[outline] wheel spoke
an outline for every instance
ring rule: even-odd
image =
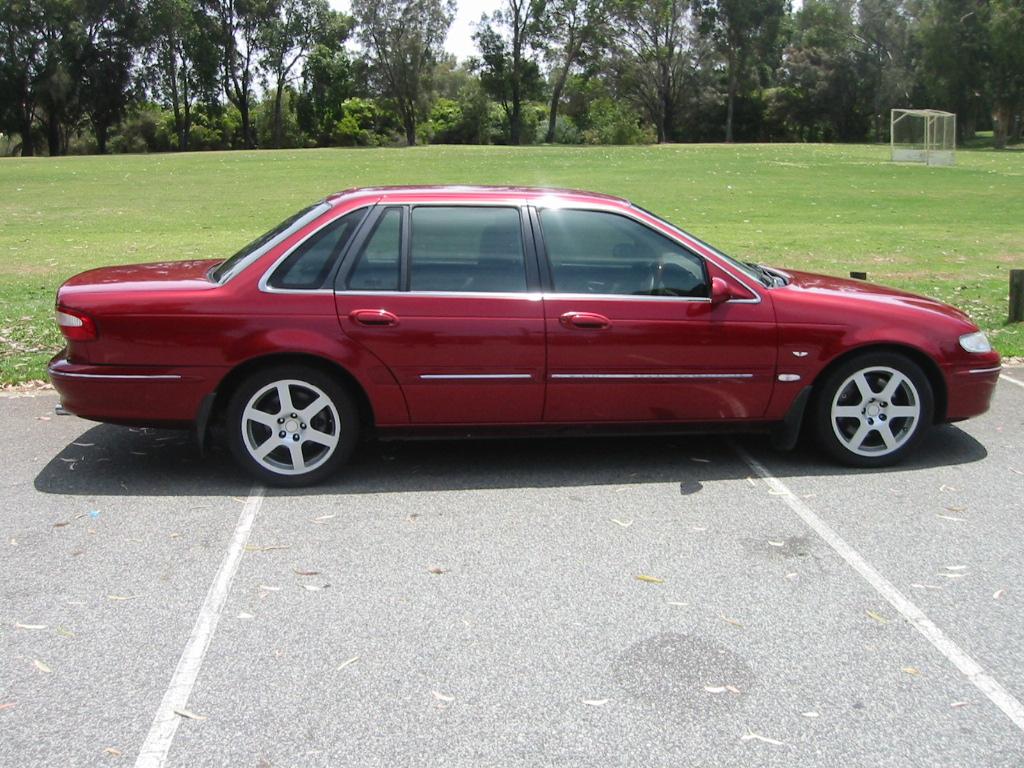
[[[303,410],[299,412],[302,418],[307,424],[311,422],[313,418],[330,405],[330,400],[322,395],[317,397],[313,403]]]
[[[872,429],[865,423],[861,423],[853,436],[849,438],[848,442],[849,446],[855,450],[860,450],[865,439]]]
[[[274,449],[280,445],[280,441],[276,436],[272,435],[272,436],[259,445],[254,451],[256,457],[261,460],[265,459]]]
[[[916,406],[891,406],[891,404],[886,411],[890,419],[895,418],[907,418],[905,417],[916,418],[919,414],[919,408]]]
[[[871,399],[875,394],[870,385],[863,371],[860,371],[852,378],[859,391],[861,396],[862,403]]]
[[[304,432],[304,439],[311,441],[329,448],[333,448],[338,442],[338,435],[334,435],[318,430],[310,428]]]
[[[243,419],[261,424],[266,426],[273,430],[277,425],[275,416],[259,410],[249,405],[245,410],[243,414]]]
[[[289,385],[285,382],[279,382],[277,385],[277,390],[282,414],[293,412],[294,408],[292,403]]]
[[[292,442],[288,446],[291,454],[291,458],[294,470],[300,471],[305,469],[305,461],[302,452],[300,443],[296,442]]]
[[[837,418],[855,418],[860,419],[862,416],[862,406],[858,405],[852,406],[835,406],[833,409],[833,416]]]
[[[899,387],[906,381],[906,377],[898,371],[894,371],[882,391],[878,396],[879,400],[888,401],[892,400]]]
[[[895,437],[892,433],[890,425],[886,422],[883,422],[876,426],[876,429],[884,442],[887,450],[893,450],[897,444]]]

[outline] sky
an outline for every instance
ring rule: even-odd
[[[499,0],[458,0],[455,18],[448,34],[445,47],[446,51],[455,55],[460,61],[468,57],[478,55],[476,48],[472,40],[475,25],[479,20],[482,13],[494,11],[499,5]],[[349,0],[330,0],[331,6],[337,10],[349,11],[350,5]]]

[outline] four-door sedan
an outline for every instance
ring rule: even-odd
[[[95,269],[68,280],[57,293],[56,319],[68,345],[48,367],[65,409],[87,419],[129,425],[194,428],[202,446],[212,423],[223,424],[233,457],[258,479],[278,485],[305,485],[329,477],[349,458],[360,435],[455,434],[650,429],[769,430],[779,448],[793,447],[804,423],[830,455],[853,466],[878,467],[898,462],[934,423],[957,421],[985,412],[1000,372],[1000,357],[965,314],[940,302],[873,285],[739,262],[623,199],[578,191],[522,188],[406,187],[355,189],[334,195],[291,217],[225,261],[181,261]]]

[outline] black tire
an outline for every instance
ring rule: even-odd
[[[226,411],[226,426],[230,450],[237,464],[262,483],[282,487],[298,487],[316,484],[336,473],[349,459],[358,439],[360,426],[357,405],[345,386],[327,373],[312,367],[279,365],[260,370],[245,378],[231,395]],[[281,410],[283,384],[289,407]],[[262,459],[254,453],[261,448],[270,449]],[[331,437],[337,437],[333,445],[328,445]],[[321,405],[321,395],[328,400]]]
[[[834,458],[849,466],[869,468],[889,466],[900,462],[924,436],[932,424],[934,411],[934,394],[928,378],[916,363],[902,354],[891,352],[866,352],[846,360],[831,371],[816,385],[811,417],[818,444]],[[864,374],[862,379],[854,379],[858,373]],[[917,416],[909,416],[915,409]]]

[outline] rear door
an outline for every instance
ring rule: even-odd
[[[777,347],[775,320],[769,301],[697,254],[638,219],[613,211],[540,207],[535,214],[546,271],[545,318],[548,340],[548,387],[544,417],[549,422],[665,422],[757,419],[765,413],[772,391]],[[710,301],[711,278],[730,280],[742,296],[715,306]]]
[[[543,410],[545,350],[543,307],[539,294],[537,263],[524,213],[518,202],[495,205],[443,204],[382,206],[375,210],[339,274],[334,298],[342,331],[371,351],[390,368],[402,388],[413,424],[508,424],[540,422]]]

